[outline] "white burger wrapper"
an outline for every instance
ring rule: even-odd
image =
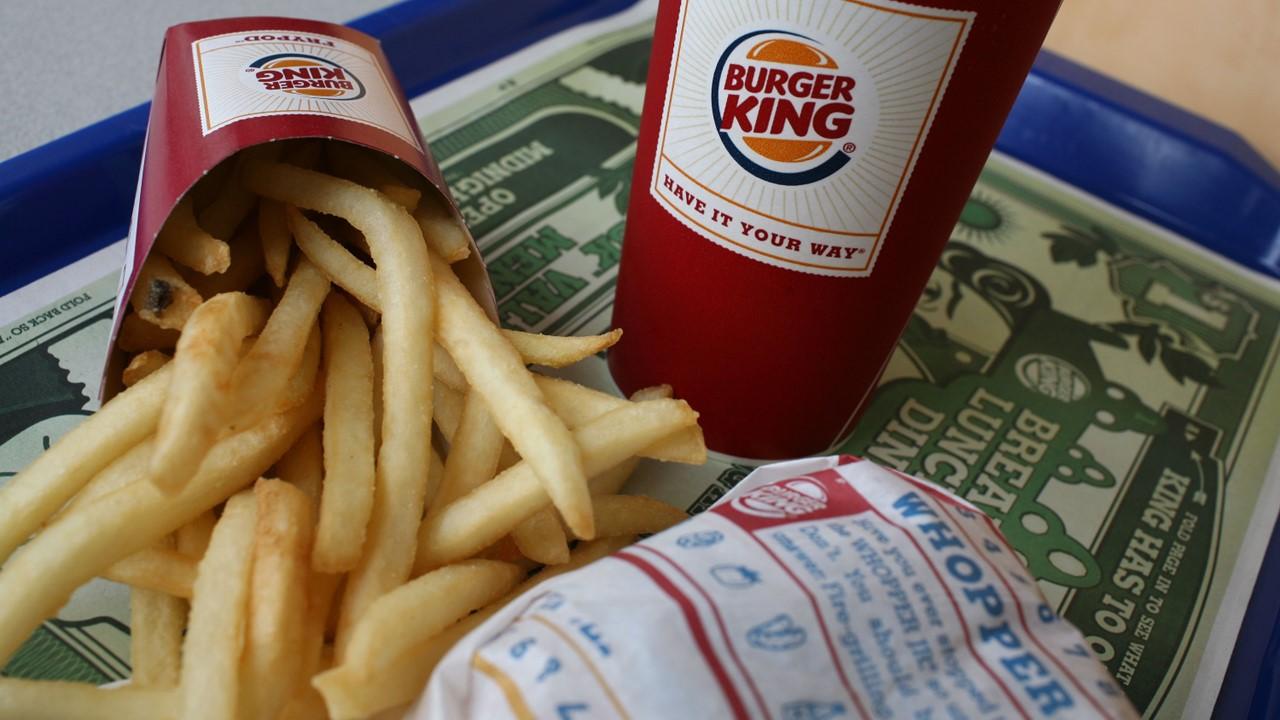
[[[707,512],[587,567],[540,584],[466,637],[443,659],[409,718],[716,718],[739,717],[820,720],[831,718],[1137,718],[1136,712],[1074,627],[1057,616],[991,520],[965,501],[927,483],[848,456],[791,461],[759,468]]]

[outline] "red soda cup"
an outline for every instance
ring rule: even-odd
[[[829,451],[847,437],[869,397],[927,281],[1053,20],[1060,0],[931,0],[921,4],[884,0],[793,0],[763,4],[748,0],[662,0],[656,26],[613,318],[627,333],[608,356],[613,377],[624,392],[667,382],[699,412],[710,448],[743,458],[774,459]]]

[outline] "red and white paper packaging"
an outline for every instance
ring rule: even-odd
[[[778,718],[784,720],[867,718],[1135,718],[1139,716],[1075,629],[1056,615],[990,519],[961,499],[913,478],[844,455],[765,466],[751,474],[706,513],[580,570],[550,580],[515,601],[468,636],[445,657],[410,716],[416,718]]]
[[[347,27],[310,20],[272,17],[245,17],[187,23],[171,27],[166,33],[150,115],[139,181],[111,336],[112,347],[140,270],[170,212],[189,189],[220,162],[249,147],[288,139],[321,138],[358,144],[396,158],[421,175],[446,200],[459,226],[465,229],[436,162],[421,139],[421,133],[377,40]],[[453,268],[490,315],[496,317],[495,304],[485,269],[472,240],[472,254]],[[108,381],[119,374],[110,370],[122,361],[118,352],[108,356]],[[105,398],[117,388],[103,382]]]

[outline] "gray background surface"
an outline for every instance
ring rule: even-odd
[[[389,0],[0,0],[0,98],[6,99],[0,109],[0,162],[6,159],[150,99],[164,31],[168,26],[185,21],[244,15],[279,15],[345,22],[394,3]]]

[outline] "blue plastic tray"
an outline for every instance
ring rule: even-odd
[[[1044,51],[1031,74],[996,145],[999,150],[1262,273],[1280,278],[1280,175],[1234,133]],[[0,296],[127,235],[149,104],[143,104],[0,164]],[[410,98],[568,27],[617,12],[633,4],[631,0],[410,0],[351,22],[351,26],[379,38]],[[1267,579],[1280,576],[1280,534],[1273,534],[1214,715],[1227,718],[1265,718],[1280,714],[1280,586]]]

